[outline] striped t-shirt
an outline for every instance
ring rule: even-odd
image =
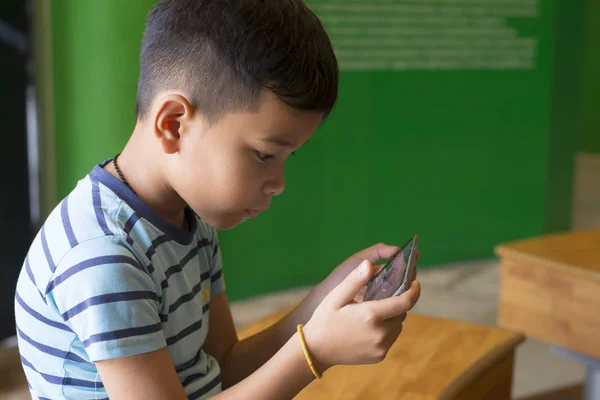
[[[34,240],[25,260],[17,285],[15,303],[18,343],[24,369],[33,399],[106,399],[107,395],[94,363],[101,360],[132,355],[167,348],[182,384],[190,399],[199,399],[216,394],[221,390],[220,371],[217,361],[201,349],[208,331],[210,299],[225,290],[216,231],[198,218],[190,209],[186,209],[186,230],[169,224],[144,203],[119,180],[103,169],[105,162],[96,166],[53,211]]]

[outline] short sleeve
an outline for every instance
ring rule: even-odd
[[[137,260],[131,251],[111,237],[104,237],[79,244],[69,251],[59,264],[46,290],[47,299],[78,337],[92,361],[96,361],[138,354],[157,350],[166,346],[159,314],[161,300],[155,284],[143,265]]]
[[[219,245],[218,235],[216,229],[211,228],[212,233],[213,255],[212,263],[211,268],[211,296],[214,297],[224,292],[226,288],[225,281],[222,268],[223,262],[222,263],[221,249]]]

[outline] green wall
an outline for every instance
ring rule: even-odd
[[[586,0],[585,39],[585,64],[584,77],[585,81],[584,92],[583,125],[580,148],[581,152],[595,153],[600,154],[600,113],[598,112],[600,108],[600,2],[596,0]]]
[[[267,215],[221,235],[230,279],[235,294],[243,295],[318,281],[343,259],[355,251],[378,241],[401,245],[413,232],[421,236],[421,266],[490,257],[495,243],[569,228],[573,156],[578,141],[571,128],[563,125],[578,112],[563,99],[563,93],[579,95],[577,81],[564,84],[559,81],[577,70],[580,51],[573,43],[582,14],[581,8],[560,8],[555,1],[544,1],[540,18],[529,24],[516,25],[521,33],[535,32],[540,39],[537,68],[530,71],[374,71],[342,73],[340,102],[334,115],[306,148],[301,150],[288,168],[286,191]],[[570,56],[571,63],[553,62],[562,56]],[[556,38],[557,28],[565,37]]]
[[[57,191],[59,199],[65,196],[82,176],[90,170],[95,163],[114,156],[124,145],[135,124],[135,103],[137,82],[139,49],[146,15],[154,0],[60,0],[52,2],[51,15],[52,19],[55,129]]]
[[[576,43],[583,10],[559,0],[542,0],[541,16],[530,22],[513,21],[520,34],[535,34],[539,39],[537,67],[531,70],[495,71],[342,71],[339,103],[333,115],[304,149],[288,162],[286,192],[275,200],[269,213],[220,235],[231,299],[317,282],[349,254],[379,241],[400,244],[415,232],[422,237],[420,267],[493,256],[493,246],[502,241],[569,228],[573,157],[578,137],[563,126],[577,114],[576,105],[570,105],[562,94],[578,95],[579,83],[560,84],[561,80],[578,71],[580,50]],[[58,194],[62,198],[95,163],[113,155],[125,142],[133,127],[138,53],[144,18],[152,1],[66,0],[52,2]],[[574,57],[570,63],[555,62],[561,54]]]

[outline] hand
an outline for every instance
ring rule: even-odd
[[[354,254],[333,270],[327,278],[312,290],[302,303],[299,308],[302,312],[304,322],[308,320],[316,308],[330,292],[342,282],[351,272],[357,268],[362,261],[367,260],[371,263],[374,264],[383,259],[391,258],[395,253],[399,251],[399,247],[379,243]]]
[[[353,255],[346,260],[332,271],[331,273],[320,285],[327,294],[336,287],[353,271],[365,260],[369,261],[371,264],[375,264],[383,259],[389,259],[401,249],[396,246],[390,246],[382,243],[378,243]]]
[[[300,314],[299,321],[306,322],[326,296],[346,278],[351,272],[357,268],[362,261],[367,260],[373,265],[383,259],[389,259],[401,249],[396,246],[390,246],[382,243],[378,243],[355,254],[354,254],[333,270],[328,277],[311,291],[296,311]],[[356,300],[360,301],[365,290],[365,286],[356,295]],[[375,268],[373,275],[377,275],[383,265]],[[416,267],[415,272],[413,279],[416,279]],[[417,251],[417,260],[420,255]]]
[[[382,361],[402,330],[402,323],[406,317],[406,313],[414,307],[420,295],[420,283],[415,280],[408,291],[399,296],[361,303],[354,303],[353,299],[374,273],[374,267],[366,260],[329,293],[318,307],[304,329],[307,345],[318,369],[322,372],[334,365],[345,364],[370,364]]]

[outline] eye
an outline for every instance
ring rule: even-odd
[[[260,151],[256,151],[256,154],[258,158],[261,162],[265,162],[269,160],[270,159],[274,159],[275,157],[274,155],[268,154]]]

